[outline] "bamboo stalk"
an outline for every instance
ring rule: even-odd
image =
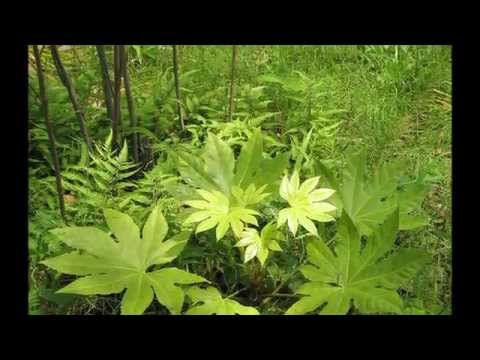
[[[237,45],[233,45],[232,50],[232,62],[231,67],[230,88],[230,94],[229,105],[228,120],[232,122],[232,117],[234,110],[235,85],[235,70],[237,59]]]
[[[48,106],[48,99],[46,94],[44,77],[40,53],[37,45],[33,45],[34,54],[37,70],[37,74],[39,86],[39,92],[41,107],[47,128],[48,137],[49,141],[49,145],[54,167],[56,183],[60,212],[63,219],[67,224],[65,212],[64,196],[58,154],[55,142],[54,129],[49,117]]]
[[[173,61],[174,75],[175,85],[177,104],[177,110],[181,126],[182,132],[185,128],[181,104],[180,83],[178,71],[178,63],[177,50],[177,46],[173,44]]]
[[[122,59],[123,76],[124,80],[124,86],[126,94],[128,109],[129,110],[130,122],[131,127],[136,127],[138,122],[137,120],[136,113],[135,102],[131,90],[129,74],[128,69],[128,50],[126,45],[123,50]],[[132,136],[133,157],[135,162],[139,162],[138,143],[138,133],[134,132],[133,131]]]
[[[105,51],[104,45],[97,45],[96,48],[99,60],[101,70],[102,80],[103,89],[105,98],[105,104],[108,118],[112,121],[113,107],[113,98],[112,100],[113,89],[108,70],[108,64]]]
[[[112,129],[112,145],[113,149],[117,148],[121,145],[120,132],[121,110],[120,104],[121,80],[122,73],[121,58],[122,45],[114,45],[114,91],[113,106]]]
[[[69,76],[62,62],[56,45],[51,45],[50,47],[53,60],[59,77],[61,81],[66,88],[75,113],[79,123],[81,132],[85,142],[87,146],[90,151],[92,150],[92,143],[86,126],[85,119],[83,112],[79,104],[78,98],[75,89]]]

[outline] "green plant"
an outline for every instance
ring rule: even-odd
[[[210,281],[208,289],[177,283],[186,296],[184,310],[206,314],[284,314],[296,300],[289,312],[321,313],[352,314],[451,314],[452,278],[451,259],[451,46],[356,46],[238,46],[233,102],[229,102],[228,77],[231,73],[232,46],[177,46],[181,97],[186,132],[180,130],[172,64],[172,45],[164,46],[130,46],[131,96],[122,100],[119,127],[122,139],[141,134],[139,159],[144,166],[129,163],[127,150],[115,152],[100,144],[88,154],[67,93],[58,78],[47,46],[42,56],[50,114],[58,148],[60,168],[67,189],[64,198],[69,225],[98,227],[108,232],[101,209],[114,209],[126,214],[137,224],[143,224],[156,206],[162,209],[171,234],[190,232],[188,244],[167,266],[196,274]],[[41,260],[69,254],[72,250],[49,230],[66,225],[59,213],[59,202],[46,129],[43,123],[34,54],[29,50],[29,213],[29,310],[31,314],[119,314],[122,309],[122,293],[87,296],[54,292],[75,280],[75,275],[58,273],[37,263]],[[104,140],[113,125],[105,94],[106,86],[94,46],[59,46],[58,51],[78,93],[78,101],[94,140]],[[316,201],[311,201],[312,191],[299,196],[300,188],[320,175],[319,187],[335,190],[323,203],[331,203],[330,221],[324,222],[307,217]],[[298,190],[281,197],[282,177],[292,186],[294,173],[298,173]],[[144,314],[167,314],[170,309],[153,300]],[[138,121],[128,122],[128,104],[135,101]],[[358,278],[369,275],[383,280],[363,286]],[[395,280],[384,272],[403,266],[405,270]],[[392,241],[393,213],[398,212],[398,228]],[[112,46],[104,46],[107,65],[112,61]],[[144,269],[147,275],[162,269],[162,264]],[[198,229],[214,224],[210,230],[194,232],[192,224]],[[167,281],[160,289],[170,292],[172,285]],[[363,154],[349,154],[350,149],[362,149]],[[206,200],[197,190],[204,191],[213,201]],[[115,231],[110,240],[120,246]],[[232,121],[227,121],[230,106],[233,111]],[[80,249],[78,255],[96,256]],[[185,221],[205,217],[199,222]]]
[[[142,314],[152,301],[155,293],[157,300],[168,308],[172,314],[180,313],[184,299],[184,291],[175,284],[190,284],[206,281],[203,277],[172,267],[148,271],[152,266],[166,264],[176,258],[183,249],[190,236],[190,232],[182,232],[165,241],[164,239],[168,231],[168,225],[158,206],[152,211],[143,228],[141,239],[139,228],[128,215],[109,209],[104,210],[105,218],[117,241],[104,232],[94,227],[68,227],[52,230],[64,243],[73,248],[86,252],[86,254],[76,251],[45,260],[41,263],[64,274],[84,275],[57,292],[84,295],[100,294],[105,295],[119,293],[127,289],[123,296],[121,308],[121,314]]]
[[[400,249],[390,255],[398,231],[399,215],[398,209],[390,214],[382,225],[377,228],[367,240],[366,244],[362,247],[360,234],[345,211],[339,221],[336,239],[335,256],[322,239],[314,239],[307,245],[308,251],[308,261],[312,264],[302,266],[300,270],[305,277],[310,281],[297,289],[297,294],[306,295],[288,309],[286,314],[305,314],[313,311],[326,303],[324,307],[320,310],[320,314],[345,314],[350,310],[352,299],[354,306],[363,314],[380,313],[401,313],[403,307],[402,300],[396,290],[415,275],[428,260],[429,256],[424,251],[413,249]]]
[[[258,310],[252,307],[242,305],[236,301],[227,298],[223,298],[217,289],[210,287],[203,289],[196,287],[192,287],[187,290],[187,295],[192,301],[192,306],[186,313],[186,315],[209,315],[213,314],[220,315],[259,315]]]
[[[196,191],[206,200],[195,200],[185,201],[185,204],[200,210],[193,213],[185,220],[184,224],[187,225],[195,222],[199,222],[196,228],[196,233],[208,230],[212,228],[216,227],[216,236],[217,240],[222,239],[227,231],[231,227],[235,235],[239,237],[246,223],[259,226],[256,219],[253,215],[260,215],[257,211],[245,207],[240,204],[231,206],[229,198],[218,191],[209,192],[200,189]]]
[[[139,171],[138,165],[128,161],[128,149],[126,140],[122,149],[118,154],[110,149],[112,137],[112,132],[102,145],[95,144],[96,153],[88,153],[85,147],[83,149],[83,154],[78,164],[69,166],[66,171],[62,172],[66,189],[79,199],[78,203],[73,208],[81,211],[95,213],[100,209],[106,207],[110,207],[122,210],[125,206],[131,202],[131,198],[127,196],[127,191],[138,186],[128,180]]]
[[[402,164],[398,162],[392,162],[380,166],[373,175],[367,178],[366,169],[366,152],[350,153],[342,175],[343,183],[339,183],[329,168],[321,160],[317,164],[320,172],[324,174],[330,186],[338,192],[338,196],[332,198],[339,212],[344,209],[358,228],[361,234],[368,235],[372,233],[373,229],[385,220],[386,216],[398,206],[400,210],[399,230],[408,230],[417,228],[426,225],[428,219],[420,212],[420,207],[428,189],[428,185],[420,180],[405,184],[401,184],[399,180],[401,174],[398,170]]]
[[[278,227],[282,226],[285,222],[288,222],[288,226],[294,237],[297,233],[298,223],[310,233],[314,235],[318,234],[315,225],[310,219],[322,222],[334,221],[334,217],[327,213],[337,210],[336,207],[324,201],[330,197],[335,191],[325,188],[315,189],[319,181],[319,177],[310,178],[300,185],[299,174],[295,171],[289,180],[286,175],[283,179],[280,188],[280,196],[289,203],[290,207],[280,210],[278,217]]]
[[[257,230],[252,228],[245,228],[240,237],[240,241],[234,246],[239,247],[246,247],[244,259],[245,263],[256,257],[257,257],[263,267],[268,257],[270,251],[283,251],[278,242],[285,239],[282,233],[276,229],[275,225],[271,222],[264,226],[259,234]]]

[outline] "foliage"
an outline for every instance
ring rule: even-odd
[[[339,221],[334,255],[321,239],[315,239],[308,244],[308,261],[312,264],[302,266],[301,270],[303,275],[311,281],[297,289],[298,294],[306,295],[288,309],[287,314],[303,314],[313,311],[326,303],[320,311],[321,314],[346,314],[350,309],[352,299],[354,305],[363,314],[380,313],[402,313],[402,301],[396,290],[415,275],[428,260],[428,256],[425,252],[414,249],[401,249],[392,254],[388,254],[393,246],[398,229],[399,215],[398,209],[391,213],[382,225],[378,227],[368,239],[366,244],[362,249],[360,235],[345,211]]]
[[[68,227],[52,230],[64,243],[73,248],[87,252],[85,253],[74,251],[40,262],[62,273],[83,276],[58,291],[60,293],[69,293],[83,295],[99,294],[104,295],[119,293],[126,289],[122,300],[121,313],[125,315],[142,314],[152,301],[155,293],[157,300],[168,308],[174,314],[181,312],[184,296],[183,290],[175,284],[190,284],[206,281],[201,277],[173,267],[146,272],[153,265],[161,265],[171,262],[183,249],[189,237],[189,232],[183,232],[163,241],[168,231],[168,225],[158,206],[152,212],[144,225],[141,239],[139,228],[129,216],[112,209],[105,209],[104,214],[108,224],[118,242],[114,241],[108,234],[94,227]]]
[[[240,241],[234,246],[241,247],[246,247],[244,262],[246,263],[255,257],[257,257],[261,264],[264,265],[270,251],[283,251],[277,241],[285,240],[281,232],[275,229],[274,223],[269,223],[262,228],[260,235],[257,230],[252,228],[247,228],[242,232]]]
[[[319,177],[310,178],[300,185],[299,174],[295,171],[289,180],[286,175],[283,179],[280,188],[280,196],[289,203],[290,207],[280,210],[278,218],[278,227],[282,226],[285,222],[288,222],[288,227],[295,237],[299,223],[304,228],[313,235],[317,235],[317,229],[311,219],[321,222],[326,222],[333,221],[335,218],[327,213],[337,210],[334,206],[324,201],[332,195],[335,191],[325,188],[315,189],[319,181]]]
[[[110,149],[111,145],[111,138],[112,134],[110,134],[102,145],[96,144],[96,153],[88,153],[85,147],[83,149],[84,153],[78,164],[69,166],[62,174],[65,189],[71,193],[74,197],[79,199],[78,205],[73,207],[81,211],[90,212],[97,212],[99,208],[110,207],[122,210],[132,199],[126,196],[128,190],[137,187],[137,185],[128,180],[139,171],[138,165],[128,161],[128,149],[126,141],[118,154]]]
[[[330,171],[322,162],[318,163],[320,169],[329,180],[330,184],[340,195],[337,199],[338,207],[344,209],[359,229],[361,233],[367,235],[371,234],[374,228],[384,221],[386,217],[398,205],[400,209],[400,230],[408,230],[417,228],[427,224],[426,218],[421,214],[414,216],[413,212],[418,212],[428,189],[428,185],[419,180],[401,186],[399,179],[401,174],[398,170],[402,164],[393,162],[381,166],[367,181],[366,170],[366,153],[351,153],[347,159],[347,163],[342,175],[343,183],[339,184]]]
[[[109,143],[111,120],[107,115],[101,72],[95,46],[58,46],[60,55],[77,93],[89,132],[96,146],[88,153],[66,90],[57,75],[49,51],[41,50],[51,121],[53,125],[65,194],[66,220],[60,216],[55,176],[44,119],[40,110],[36,68],[29,50],[28,108],[29,168],[29,313],[34,314],[114,314],[129,312],[152,314],[182,313],[221,314],[348,313],[451,314],[451,48],[447,46],[267,46],[240,46],[235,73],[235,108],[232,121],[227,121],[232,46],[178,46],[181,99],[176,98],[170,45],[129,45],[128,68],[137,117],[137,126],[130,126],[129,108],[122,89],[120,133],[129,142],[113,152]],[[108,248],[119,249],[123,243],[108,220],[104,224],[103,210],[112,217],[123,215],[122,230],[136,238],[135,254],[145,241],[136,225],[146,222],[160,208],[173,238],[165,235],[150,249],[158,251],[177,238],[169,263],[135,267],[135,274],[116,293],[83,295],[62,293],[62,288],[93,277],[113,276],[111,269],[101,273],[67,274],[42,265],[41,260],[64,259],[63,267],[79,266],[68,258],[95,259],[105,267],[136,258],[125,254],[98,257],[89,250],[72,246],[52,228],[81,229],[92,226]],[[130,135],[139,134],[139,164],[130,161],[134,144]],[[181,102],[186,129],[181,132],[176,103]],[[111,78],[113,46],[104,46]],[[320,189],[331,189],[322,200],[317,200]],[[209,280],[209,288],[187,286]],[[375,276],[376,281],[358,282],[362,276]],[[403,266],[405,271],[389,273],[385,271]],[[82,241],[77,234],[68,237]]]
[[[215,288],[209,287],[205,289],[202,289],[198,287],[192,287],[187,290],[187,296],[191,299],[194,306],[189,309],[186,313],[186,315],[209,315],[213,314],[220,315],[259,315],[258,311],[253,307],[244,306],[233,300],[222,298],[221,294]],[[201,302],[201,306],[197,304]]]

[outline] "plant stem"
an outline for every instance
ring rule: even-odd
[[[129,110],[130,122],[131,127],[137,127],[137,121],[135,103],[131,90],[130,81],[128,70],[128,55],[127,46],[124,46],[122,57],[123,69],[124,86],[126,94],[128,109]],[[134,132],[133,131],[132,136],[133,157],[135,162],[139,162],[138,145],[138,133]]]
[[[182,110],[181,103],[180,84],[178,66],[177,47],[176,45],[172,45],[173,49],[173,64],[174,76],[175,86],[177,105],[177,110],[181,126],[181,130],[184,131],[185,127]]]
[[[67,72],[62,62],[56,45],[51,45],[50,47],[53,60],[58,74],[61,81],[66,88],[75,113],[79,123],[81,132],[89,150],[92,151],[92,143],[86,126],[85,119],[83,112],[79,104],[78,98],[75,89]]]
[[[232,117],[234,110],[235,83],[235,68],[237,60],[237,45],[233,45],[232,50],[232,62],[231,67],[230,88],[229,109],[228,117],[228,121],[232,121]]]
[[[59,159],[55,141],[54,131],[52,123],[50,121],[48,109],[48,99],[46,93],[44,76],[42,68],[40,53],[36,44],[33,48],[36,63],[41,105],[47,129],[51,154],[53,162],[55,173],[56,185],[58,197],[61,216],[66,224],[67,222],[65,213],[64,194],[61,177]]]
[[[231,298],[235,296],[241,292],[245,291],[246,289],[247,291],[247,288],[243,288],[226,297],[226,299],[227,299]]]
[[[114,45],[114,92],[113,105],[112,128],[112,148],[116,149],[120,146],[121,142],[120,137],[120,131],[121,111],[120,102],[121,98],[120,96],[121,88],[122,66],[121,59],[122,45]]]
[[[102,82],[105,99],[105,104],[108,118],[112,121],[113,105],[113,101],[112,97],[113,91],[111,82],[108,70],[108,64],[106,56],[105,49],[104,45],[97,45],[96,47],[100,65],[102,78]]]
[[[265,298],[262,303],[262,305],[263,305],[270,301],[271,298],[277,296],[277,295],[280,290],[285,284],[296,272],[296,270],[295,270],[285,278],[275,290],[269,295],[265,296]],[[279,294],[282,295],[286,295],[284,294]],[[291,295],[294,296],[296,295]]]

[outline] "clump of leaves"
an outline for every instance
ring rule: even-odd
[[[184,314],[189,315],[210,315],[214,314],[219,315],[259,315],[258,310],[253,307],[245,306],[232,299],[222,298],[222,296],[217,289],[210,287],[203,289],[194,286],[187,289],[186,294],[192,301],[192,307]]]
[[[104,295],[120,293],[126,288],[121,305],[121,314],[142,314],[151,303],[155,294],[158,301],[167,307],[172,314],[180,313],[184,300],[184,292],[177,284],[190,284],[208,281],[201,277],[173,267],[163,268],[153,271],[148,271],[153,265],[162,265],[170,262],[178,256],[186,244],[190,235],[187,231],[179,233],[168,240],[163,241],[168,231],[168,224],[157,206],[149,216],[143,228],[141,238],[139,228],[128,215],[111,209],[104,209],[104,215],[116,241],[110,235],[95,227],[65,227],[52,230],[65,244],[80,251],[75,251],[40,262],[62,273],[82,276],[57,292],[84,295]]]
[[[222,239],[230,227],[231,227],[235,235],[239,237],[246,223],[258,226],[257,219],[252,215],[259,215],[258,211],[241,206],[231,206],[229,198],[220,192],[215,190],[211,192],[199,189],[197,191],[204,200],[195,200],[185,201],[185,204],[200,210],[191,214],[183,223],[186,224],[200,222],[196,228],[196,233],[202,232],[216,227],[216,240]]]
[[[334,217],[327,213],[337,210],[336,207],[331,204],[324,201],[330,197],[335,191],[325,188],[315,189],[319,181],[319,177],[310,178],[300,185],[299,174],[295,171],[289,180],[286,175],[283,179],[280,188],[280,196],[289,203],[290,207],[281,210],[278,215],[278,228],[288,221],[288,226],[293,235],[297,233],[298,223],[314,236],[318,234],[315,225],[311,219],[321,222],[335,221]]]
[[[285,240],[283,234],[275,228],[274,222],[273,223],[266,224],[259,235],[258,230],[251,228],[246,228],[242,233],[240,241],[234,246],[239,247],[246,247],[244,258],[245,263],[256,257],[257,257],[263,267],[270,251],[283,251],[278,242],[279,241]]]
[[[261,132],[257,130],[243,147],[236,164],[232,150],[229,146],[213,134],[209,134],[206,146],[200,162],[194,157],[185,153],[180,155],[180,172],[186,181],[195,187],[199,187],[198,193],[204,200],[189,200],[184,203],[198,210],[186,219],[185,224],[200,222],[196,229],[196,233],[217,227],[216,232],[217,240],[223,238],[230,227],[238,238],[246,224],[258,225],[255,215],[260,214],[251,207],[271,195],[266,191],[282,173],[287,164],[288,157],[279,155],[274,159],[267,159],[262,156],[263,145]],[[264,174],[257,172],[258,168],[263,166]]]
[[[360,234],[346,212],[344,212],[338,223],[338,229],[336,237],[335,255],[322,239],[315,238],[307,245],[308,259],[310,263],[301,267],[301,272],[310,282],[304,284],[297,290],[298,294],[305,295],[288,309],[286,314],[305,314],[318,309],[325,304],[320,310],[320,314],[345,314],[350,310],[352,299],[354,306],[363,314],[380,313],[402,313],[403,307],[402,299],[396,290],[413,277],[428,260],[428,254],[420,250],[403,248],[390,255],[399,227],[399,213],[398,208],[389,215],[384,223],[376,229],[368,239],[366,245],[362,248]]]
[[[352,153],[347,156],[346,166],[343,171],[342,184],[338,181],[327,166],[322,162],[317,163],[320,171],[327,178],[329,185],[338,192],[338,196],[332,197],[333,202],[339,210],[344,209],[357,227],[362,235],[370,235],[375,228],[385,220],[388,215],[398,206],[400,210],[399,230],[408,230],[417,228],[427,224],[427,218],[421,213],[421,205],[428,191],[428,187],[426,183],[419,180],[403,186],[398,182],[400,163],[388,163],[378,168],[372,177],[366,178],[366,152],[359,153]]]
[[[248,140],[242,147],[239,157],[236,162],[232,149],[222,140],[212,133],[208,134],[206,145],[200,157],[184,152],[179,152],[179,170],[182,177],[191,186],[209,191],[221,191],[225,196],[230,197],[232,193],[232,187],[236,186],[247,190],[252,183],[258,189],[267,184],[265,191],[271,193],[275,183],[288,165],[289,154],[285,153],[278,155],[274,158],[263,157],[263,137],[260,130],[256,129]]]
[[[86,147],[82,147],[82,156],[78,164],[70,166],[66,171],[61,173],[64,180],[65,189],[71,192],[77,197],[81,199],[78,206],[88,205],[90,210],[93,208],[95,210],[106,207],[113,207],[121,210],[132,200],[125,196],[127,189],[131,189],[138,186],[127,180],[139,171],[138,165],[128,161],[128,149],[126,141],[118,154],[111,150],[111,140],[112,136],[111,131],[105,142],[101,145],[95,144],[96,148],[95,152],[88,153]]]

